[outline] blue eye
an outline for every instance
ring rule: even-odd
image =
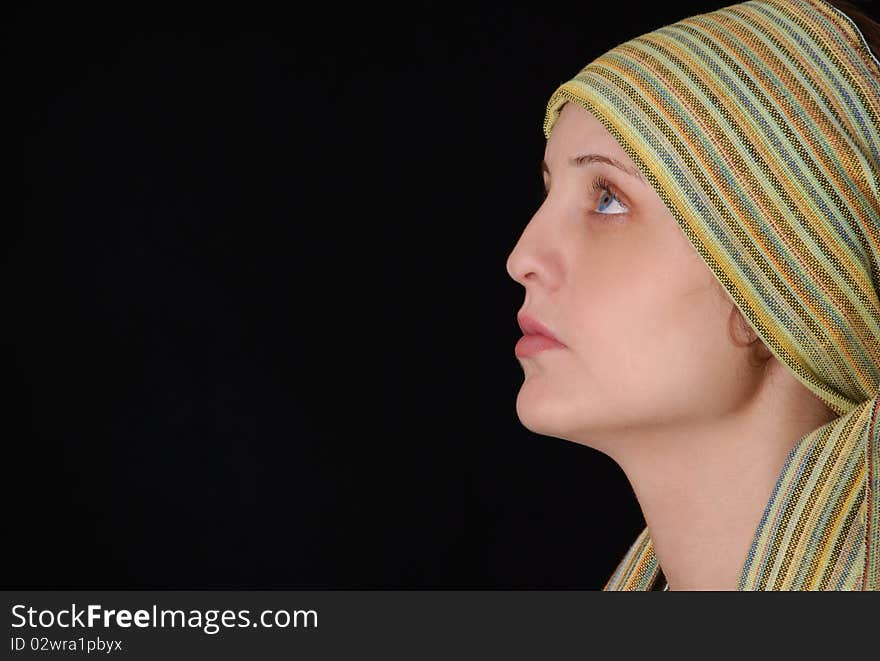
[[[627,212],[628,210],[612,191],[606,180],[602,179],[596,179],[593,183],[593,190],[601,193],[595,212],[611,216]]]

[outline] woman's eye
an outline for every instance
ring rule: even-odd
[[[621,201],[617,199],[616,195],[606,188],[602,188],[602,193],[599,197],[598,205],[596,208],[596,213],[602,213],[610,215],[621,213],[626,213],[627,209]]]

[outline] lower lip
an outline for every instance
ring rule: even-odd
[[[525,358],[530,357],[544,350],[558,348],[565,348],[562,344],[553,339],[546,336],[535,334],[529,334],[522,337],[517,343],[515,347],[515,352],[516,356]]]

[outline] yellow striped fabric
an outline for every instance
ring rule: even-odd
[[[587,65],[575,77],[559,85],[547,104],[543,130],[547,138],[565,102],[579,103],[601,121],[649,181],[700,255],[773,355],[840,417],[801,438],[786,460],[742,567],[739,590],[880,590],[880,434],[877,423],[880,382],[880,66],[853,21],[823,0],[753,0],[684,19],[616,46]],[[660,569],[645,527],[605,585],[606,590],[657,590]]]

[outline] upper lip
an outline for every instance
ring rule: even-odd
[[[542,335],[552,339],[562,344],[558,338],[541,322],[537,319],[526,313],[520,312],[517,316],[518,323],[520,328],[525,335]]]

